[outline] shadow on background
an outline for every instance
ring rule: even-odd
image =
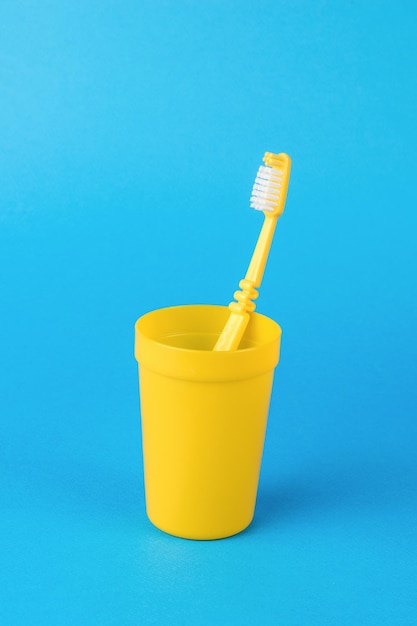
[[[416,472],[415,461],[410,459],[384,456],[379,459],[365,459],[357,457],[339,460],[333,463],[319,464],[315,467],[307,467],[296,475],[283,477],[277,484],[260,484],[253,528],[258,529],[271,527],[278,528],[289,521],[293,523],[312,522],[319,516],[346,514],[366,513],[390,510],[395,515],[399,509],[416,506],[414,477]]]

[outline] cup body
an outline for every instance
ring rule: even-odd
[[[233,352],[216,352],[212,349],[229,315],[228,307],[208,305],[189,305],[152,311],[137,320],[135,328],[135,354],[139,367],[139,378],[146,505],[148,517],[155,526],[172,535],[192,539],[215,539],[234,535],[247,527],[253,519],[274,370],[279,360],[281,329],[273,320],[256,313],[252,314],[241,348]]]

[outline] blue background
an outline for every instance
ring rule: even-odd
[[[0,255],[1,297],[0,319],[1,505],[0,620],[2,624],[150,625],[154,624],[415,625],[417,598],[416,319],[416,11],[414,2],[328,1],[99,1],[2,0],[0,7]],[[261,223],[261,216],[247,207],[255,174],[265,151],[290,153],[294,164],[286,211],[279,224],[257,307],[283,327],[282,356],[276,375],[254,524],[240,536],[217,542],[192,542],[167,536],[148,523],[144,508],[137,373],[133,353],[133,324],[142,313],[163,306],[201,302],[227,304],[246,269]]]

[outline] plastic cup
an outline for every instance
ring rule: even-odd
[[[274,321],[258,313],[253,312],[240,349],[233,352],[211,351],[229,315],[228,307],[208,305],[188,305],[155,310],[139,318],[135,326],[135,356],[138,360],[146,505],[147,515],[155,526],[169,534],[190,539],[217,539],[233,535],[245,529],[253,520],[274,371],[279,359],[281,329]]]

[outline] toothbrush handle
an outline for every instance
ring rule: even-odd
[[[234,295],[236,301],[229,303],[230,314],[227,322],[214,347],[214,351],[232,351],[238,348],[250,318],[249,313],[254,311],[256,307],[253,301],[258,297],[258,293],[255,288],[260,286],[263,276],[277,221],[277,216],[273,216],[265,215],[264,222],[250,263],[245,278],[239,283],[240,291],[236,291]]]
[[[220,335],[214,348],[214,351],[232,351],[237,350],[246,328],[249,320],[249,313],[245,311],[238,313],[232,311],[229,315],[228,320]],[[235,302],[230,304],[236,304]]]
[[[261,284],[267,260],[278,219],[278,216],[271,215],[265,215],[264,222],[251,260],[246,274],[245,279],[251,281],[254,287],[259,288]]]

